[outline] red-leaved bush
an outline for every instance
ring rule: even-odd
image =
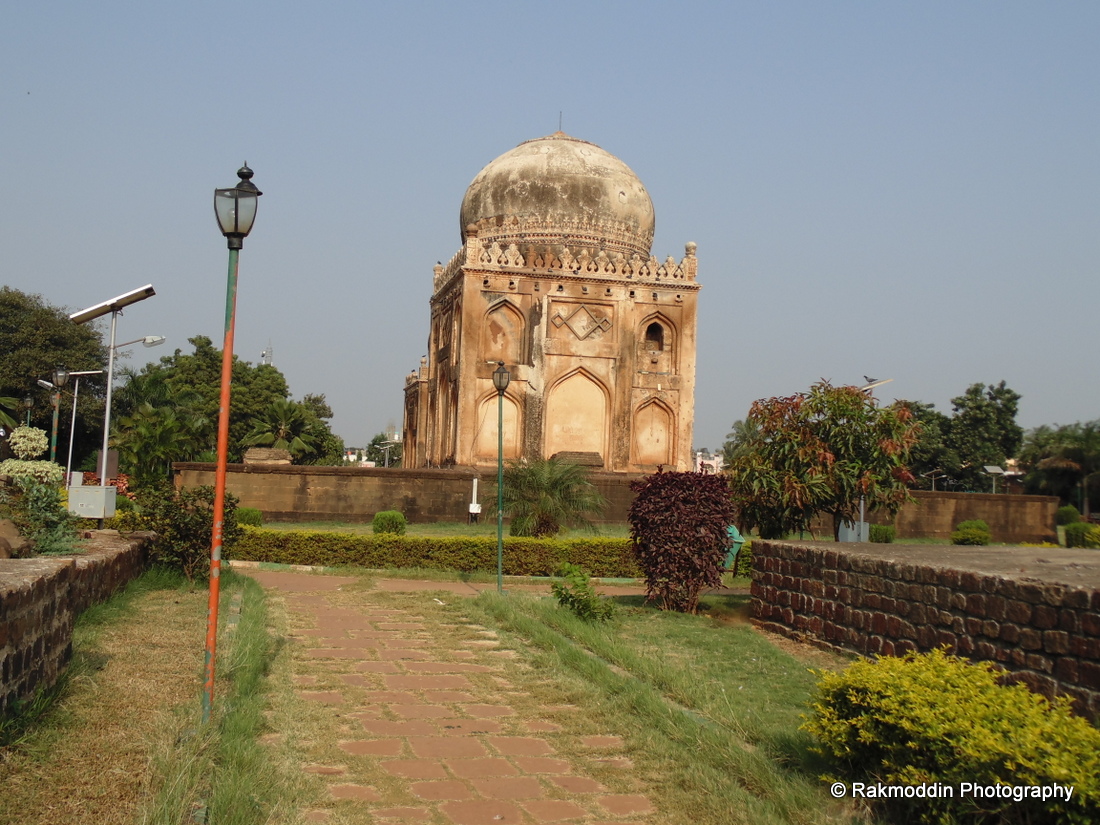
[[[656,601],[661,609],[697,613],[700,593],[704,588],[720,587],[722,568],[729,545],[727,529],[734,519],[734,510],[725,476],[683,472],[659,472],[630,484],[635,496],[629,512],[632,542],[636,556],[646,578],[647,600]]]

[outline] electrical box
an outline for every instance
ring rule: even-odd
[[[68,512],[77,517],[93,519],[103,519],[113,517],[116,511],[116,488],[112,486],[105,487],[93,486],[69,486],[68,491]]]

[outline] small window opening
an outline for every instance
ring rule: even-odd
[[[664,330],[660,323],[653,322],[647,328],[645,334],[645,342],[647,350],[663,350],[664,346]]]

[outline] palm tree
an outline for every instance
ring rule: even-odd
[[[1081,512],[1087,516],[1090,506],[1090,489],[1100,478],[1100,419],[1089,422],[1061,426],[1056,428],[1040,427],[1029,433],[1021,459],[1025,466],[1030,466],[1029,482],[1044,492],[1059,494],[1066,499],[1070,498],[1072,486],[1079,488]]]
[[[0,397],[0,425],[9,429],[13,429],[19,426],[18,422],[11,416],[7,414],[3,409],[6,408],[14,412],[18,409],[20,403],[19,399],[10,397]]]
[[[253,421],[253,430],[240,442],[244,446],[262,446],[289,451],[295,460],[305,459],[316,453],[318,448],[317,437],[305,407],[297,402],[279,399],[273,402],[262,414],[260,418]]]
[[[143,403],[131,414],[119,418],[111,441],[118,450],[121,467],[134,477],[135,486],[142,486],[164,479],[170,474],[172,461],[193,460],[203,449],[207,420],[185,408],[178,411],[170,407],[155,407],[149,403]]]
[[[564,527],[582,526],[595,531],[595,527],[589,517],[603,512],[608,503],[588,479],[587,470],[580,466],[552,458],[526,462],[520,461],[510,462],[504,473],[503,506],[505,514],[510,517],[510,536],[553,537]],[[494,491],[489,509],[495,513],[496,496]]]

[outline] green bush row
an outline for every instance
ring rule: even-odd
[[[1007,686],[998,682],[1000,672],[990,663],[970,663],[939,651],[857,662],[840,673],[823,673],[811,706],[812,715],[804,726],[820,743],[819,751],[830,759],[839,779],[909,786],[938,783],[958,788],[962,782],[985,786],[1074,786],[1071,801],[1001,798],[906,798],[884,804],[907,822],[1092,823],[1100,822],[1100,731],[1071,713],[1066,699],[1054,705],[1020,685]]]
[[[496,538],[488,536],[456,537],[425,537],[390,534],[350,535],[323,532],[279,531],[245,527],[243,536],[232,548],[233,559],[275,563],[328,566],[354,565],[373,569],[418,568],[467,572],[496,570]],[[641,577],[629,539],[614,538],[543,539],[506,537],[504,541],[503,566],[505,575],[552,576],[567,562],[583,567],[597,577]]]
[[[1076,547],[1100,549],[1100,526],[1081,521],[1065,525],[1066,547]]]

